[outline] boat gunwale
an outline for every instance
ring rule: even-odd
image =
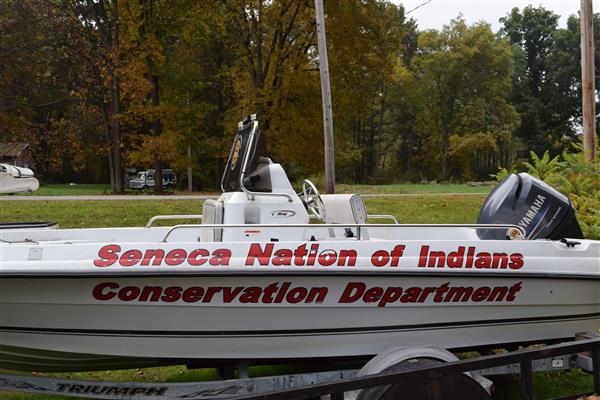
[[[116,278],[134,278],[157,277],[166,278],[183,276],[188,277],[241,277],[256,276],[263,277],[310,276],[353,277],[386,275],[401,276],[438,278],[443,277],[460,277],[475,278],[488,277],[512,279],[561,279],[584,280],[600,280],[600,271],[595,274],[568,274],[520,271],[516,272],[474,272],[470,271],[446,272],[413,271],[361,271],[349,272],[343,269],[337,272],[300,271],[291,271],[287,270],[278,272],[254,269],[243,272],[237,271],[226,272],[222,271],[186,271],[182,270],[170,271],[126,271],[122,270],[99,273],[90,273],[86,271],[80,271],[68,272],[36,271],[22,272],[0,271],[0,279],[13,279],[37,277],[41,279],[91,279],[111,277]]]

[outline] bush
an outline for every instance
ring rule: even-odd
[[[576,209],[578,219],[585,237],[589,239],[600,239],[600,156],[591,164],[585,161],[582,143],[573,144],[572,152],[566,151],[561,155],[551,159],[548,152],[541,157],[531,151],[531,162],[522,163],[528,173],[543,180],[569,197]],[[509,171],[502,167],[493,177],[498,181],[502,180],[508,175],[516,170]]]
[[[548,183],[554,186],[563,193],[568,196],[573,203],[577,211],[577,216],[583,231],[586,238],[600,239],[600,156],[591,164],[585,161],[581,143],[574,146],[576,151],[572,153],[566,152],[562,153],[562,161],[556,173],[550,175],[544,180]]]
[[[514,168],[514,167],[509,170],[505,169],[507,168],[501,167],[496,174],[490,174],[490,177],[495,180],[494,181],[498,183],[501,182],[510,175],[518,172],[516,168]]]

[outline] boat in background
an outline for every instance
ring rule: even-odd
[[[600,321],[600,241],[583,240],[570,201],[555,190],[526,174],[514,175],[499,185],[485,200],[478,224],[447,225],[377,224],[368,222],[390,216],[370,216],[361,197],[356,194],[321,195],[312,183],[304,180],[301,193],[295,192],[281,165],[264,156],[264,140],[255,117],[249,117],[239,125],[223,176],[221,198],[204,202],[202,216],[190,215],[202,222],[156,227],[155,221],[183,218],[179,216],[157,216],[145,227],[77,229],[0,228],[0,367],[16,370],[63,371],[125,368],[182,363],[192,366],[220,365],[244,360],[254,363],[300,360],[366,358],[396,347],[435,346],[451,350],[493,348],[511,344],[548,343],[570,338],[578,331],[597,331]]]
[[[39,182],[31,169],[9,165],[10,164],[0,164],[0,193],[5,194],[11,193],[28,192],[36,191],[39,187]]]

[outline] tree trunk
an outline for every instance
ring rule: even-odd
[[[160,157],[160,147],[156,147],[154,155],[155,177],[155,183],[154,192],[161,195],[164,191],[163,184],[162,165],[162,161]],[[159,105],[159,78],[153,72],[154,67],[152,58],[148,56],[147,61],[151,76],[151,100],[153,108],[157,108]],[[162,133],[162,123],[160,117],[157,117],[153,122],[153,133],[156,138],[160,137]]]
[[[113,166],[112,171],[112,177],[111,182],[113,194],[123,194],[123,180],[122,163],[121,144],[120,125],[117,117],[120,110],[120,101],[119,78],[113,75],[111,79],[111,88],[110,92],[111,102],[111,123],[110,152],[112,156],[112,162]]]
[[[448,173],[448,158],[449,138],[449,134],[448,130],[444,130],[444,134],[443,134],[441,154],[442,159],[441,166],[441,180],[444,181],[447,179]]]
[[[104,128],[105,126],[106,142],[109,144],[107,153],[107,157],[109,173],[110,180],[111,190],[115,187],[115,182],[114,165],[112,149],[111,142],[111,123],[109,115],[111,111],[110,104],[107,108],[105,103],[101,103],[101,110],[103,118]]]
[[[121,143],[120,124],[118,118],[120,111],[120,86],[119,79],[114,69],[111,72],[111,86],[110,91],[111,113],[111,139],[110,143],[112,156],[114,181],[112,188],[113,194],[123,194],[123,179],[122,162]],[[114,34],[111,48],[114,55],[118,53],[119,45],[119,17],[118,0],[113,0],[112,2],[114,21]]]

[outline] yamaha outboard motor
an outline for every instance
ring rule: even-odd
[[[480,211],[477,223],[486,224],[512,224],[517,225],[525,229],[527,239],[549,239],[556,240],[564,238],[583,238],[582,232],[576,219],[574,207],[567,197],[542,181],[525,173],[512,174],[502,181],[487,197]],[[478,230],[479,236],[483,239],[506,239],[506,232],[502,230],[493,230]]]

